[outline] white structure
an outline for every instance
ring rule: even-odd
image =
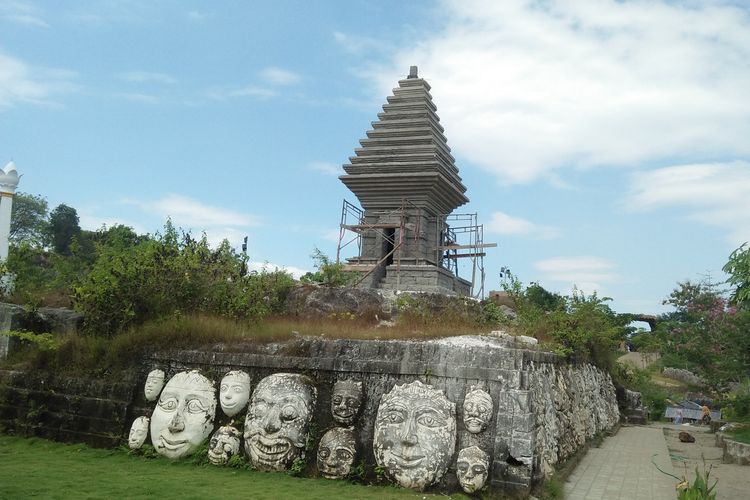
[[[13,161],[9,161],[0,172],[0,261],[5,261],[8,256],[10,225],[13,197],[19,182],[20,177]]]

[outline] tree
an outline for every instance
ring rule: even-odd
[[[56,252],[62,255],[70,255],[71,251],[71,245],[74,239],[80,237],[81,231],[79,224],[79,218],[75,209],[64,204],[59,204],[51,213],[49,219],[49,229],[53,247]]]
[[[26,243],[33,247],[43,247],[46,242],[48,234],[48,201],[43,197],[38,195],[34,195],[18,192],[13,199],[10,230],[9,238],[11,243],[16,246],[22,243]]]
[[[730,302],[742,308],[750,308],[750,248],[746,242],[732,252],[727,263],[722,270],[729,275],[727,282],[731,285],[735,287],[730,298]]]

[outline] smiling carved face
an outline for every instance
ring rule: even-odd
[[[249,400],[250,392],[250,379],[247,373],[240,371],[231,371],[225,375],[221,382],[220,389],[220,404],[222,409],[226,415],[232,417],[239,413],[245,406]]]
[[[163,389],[151,419],[151,437],[153,445],[158,453],[169,458],[181,458],[194,452],[209,436],[213,427],[216,404],[215,392],[211,381],[195,370],[188,372],[181,372],[172,377]]]
[[[281,373],[272,375],[261,380],[254,392],[249,406],[244,428],[245,450],[254,467],[260,470],[287,470],[295,459],[302,456],[308,435],[308,428],[312,415],[317,393],[310,378],[302,375]]]
[[[134,420],[129,433],[128,444],[130,449],[140,449],[142,446],[148,434],[149,422],[149,417],[141,416]]]
[[[403,487],[422,490],[438,481],[445,473],[453,456],[456,438],[455,405],[446,399],[443,393],[416,381],[410,384],[396,387],[382,398],[376,418],[373,445],[377,464],[385,469],[388,475]]]

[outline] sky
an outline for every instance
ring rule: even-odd
[[[427,82],[470,200],[456,213],[477,213],[487,242],[496,242],[485,258],[486,290],[500,289],[500,269],[507,268],[524,283],[537,282],[552,291],[568,294],[573,288],[613,299],[610,306],[618,312],[659,313],[670,309],[661,303],[681,280],[725,280],[721,270],[732,250],[750,239],[750,1],[489,0],[401,1],[265,1],[115,0],[59,2],[0,0],[0,165],[13,160],[22,176],[18,191],[45,196],[51,208],[64,203],[77,209],[82,227],[91,230],[122,223],[142,233],[155,233],[170,216],[175,225],[218,242],[225,237],[237,248],[248,235],[248,255],[255,265],[281,266],[296,275],[314,268],[310,255],[317,248],[335,257],[342,200],[358,201],[337,178],[394,87],[415,64]]]

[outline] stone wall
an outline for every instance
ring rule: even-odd
[[[588,364],[569,364],[553,354],[529,349],[505,335],[454,337],[431,341],[366,341],[301,338],[281,343],[223,346],[211,351],[182,351],[155,354],[144,360],[137,375],[110,383],[106,381],[62,381],[53,377],[32,377],[8,371],[0,377],[0,387],[4,395],[0,410],[0,424],[15,432],[109,446],[116,444],[118,435],[124,442],[132,421],[139,416],[150,416],[155,405],[144,400],[143,386],[147,373],[156,367],[165,371],[168,379],[181,371],[198,369],[216,385],[229,370],[243,370],[249,374],[251,390],[266,376],[276,373],[300,373],[311,378],[317,389],[317,401],[312,418],[306,474],[316,474],[315,458],[320,437],[336,425],[331,416],[332,391],[335,381],[348,380],[362,383],[365,397],[362,411],[353,428],[360,458],[364,463],[368,480],[375,480],[376,460],[372,449],[380,400],[395,387],[419,381],[443,392],[448,401],[455,404],[455,448],[450,450],[448,470],[433,488],[443,491],[459,491],[456,473],[458,451],[480,448],[489,458],[488,488],[525,492],[552,472],[553,468],[583,446],[587,439],[617,424],[618,414],[615,391],[609,376]],[[491,396],[493,408],[485,429],[471,431],[464,422],[466,394],[479,387]],[[232,418],[217,413],[213,428],[241,423],[245,416]],[[33,421],[42,406],[40,419]]]
[[[119,376],[116,381],[69,377],[14,371],[0,370],[0,428],[4,433],[26,436],[34,436],[71,443],[80,442],[99,447],[114,447],[121,443],[121,437],[130,425],[130,414],[138,381],[137,376]]]
[[[10,330],[21,330],[39,333],[50,333],[62,335],[74,332],[80,328],[83,318],[81,314],[66,308],[56,308],[42,307],[30,312],[21,306],[7,303],[0,303],[0,359],[4,359],[19,345],[19,339],[1,334]]]

